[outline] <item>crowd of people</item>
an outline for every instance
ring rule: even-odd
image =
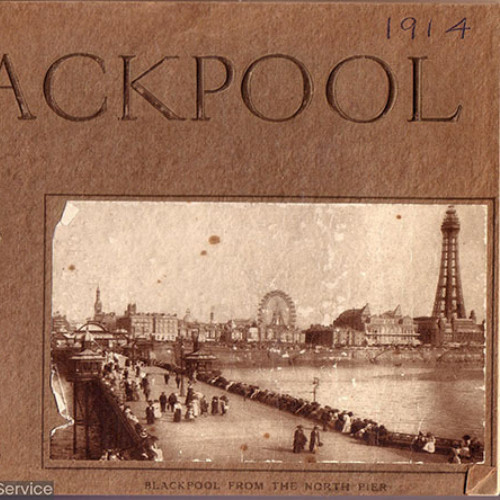
[[[482,457],[483,449],[482,445],[478,439],[470,436],[471,435],[465,435],[459,440],[453,441],[451,446],[449,462],[452,463],[457,464],[473,462]],[[425,434],[421,432],[412,440],[411,446],[413,450],[430,453],[435,453],[437,438],[430,433]]]
[[[123,390],[125,395],[125,402],[146,400],[145,415],[146,424],[153,425],[157,420],[168,418],[168,413],[172,413],[172,421],[177,424],[183,420],[192,421],[199,417],[206,417],[210,415],[226,415],[229,410],[229,399],[224,393],[219,396],[214,395],[210,401],[200,392],[195,390],[195,379],[193,378],[187,381],[186,397],[181,396],[181,385],[184,381],[180,373],[167,371],[163,376],[163,388],[168,388],[172,378],[175,383],[174,390],[167,395],[164,389],[158,399],[152,399],[152,389],[156,382],[154,375],[143,370],[145,364],[141,362],[132,365],[126,358],[124,368],[109,363],[105,364],[103,372],[105,381],[121,381],[120,386]],[[125,417],[139,430],[140,421],[133,413],[128,405],[123,407]]]
[[[214,395],[210,400],[203,394],[195,389],[195,377],[191,377],[187,382],[186,397],[180,396],[185,378],[179,372],[167,371],[163,374],[163,381],[162,388],[168,388],[172,378],[174,382],[174,390],[168,394],[163,389],[158,399],[153,399],[153,387],[158,383],[154,375],[144,370],[145,364],[141,361],[134,363],[127,357],[111,352],[104,352],[105,359],[101,374],[101,381],[118,404],[119,408],[123,413],[127,423],[141,441],[140,452],[127,450],[109,449],[104,450],[101,460],[113,461],[117,460],[136,459],[158,461],[163,461],[163,454],[161,449],[158,445],[158,439],[144,428],[140,418],[135,414],[127,403],[145,400],[146,404],[144,418],[146,425],[152,425],[159,420],[169,418],[170,412],[172,422],[178,423],[183,420],[192,422],[199,417],[207,417],[211,415],[225,416],[229,410],[229,399],[226,394]]]
[[[412,451],[426,453],[449,453],[449,462],[454,464],[474,462],[482,460],[483,454],[483,444],[477,439],[465,434],[460,440],[438,438],[430,433],[414,435],[389,431],[386,427],[373,420],[357,417],[351,412],[333,408],[286,394],[258,388],[258,386],[229,380],[222,376],[208,373],[197,374],[197,379],[225,391],[242,396],[246,400],[253,400],[316,422],[307,441],[303,426],[298,426],[294,434],[292,449],[293,453],[302,453],[309,441],[309,451],[314,453],[318,446],[322,446],[319,431],[336,431],[362,441],[371,446],[390,446],[409,447]],[[188,381],[186,398],[180,396],[183,379],[179,371],[167,371],[164,375],[164,386],[168,387],[171,377],[175,380],[176,391],[172,391],[168,396],[164,390],[155,401],[151,397],[155,380],[154,375],[145,373],[143,362],[133,363],[127,358],[113,353],[107,353],[102,373],[102,380],[116,399],[128,422],[141,441],[139,458],[146,460],[163,461],[163,456],[156,437],[148,433],[126,402],[141,401],[141,391],[147,404],[145,411],[146,424],[151,425],[171,413],[173,422],[178,423],[183,420],[192,422],[198,418],[218,415],[223,417],[229,410],[229,400],[226,394],[214,395],[211,400],[195,389],[194,376]],[[129,458],[137,459],[137,452],[133,458],[119,450],[106,450],[101,460],[117,460]]]
[[[146,400],[151,393],[151,387],[154,382],[143,370],[144,363],[132,364],[130,360],[124,356],[111,352],[104,352],[105,359],[101,374],[101,381],[103,385],[109,392],[117,404],[119,409],[123,414],[126,423],[129,427],[131,433],[135,438],[136,443],[126,449],[105,449],[100,459],[108,461],[123,460],[140,460],[163,461],[163,454],[161,449],[158,445],[158,438],[147,431],[140,422],[139,418],[134,414],[127,402],[140,400],[139,392],[142,388]]]
[[[304,432],[304,428],[302,425],[298,425],[295,430],[292,448],[293,453],[302,453],[305,449],[307,442],[307,438]],[[310,434],[309,441],[309,453],[315,453],[317,448],[324,445],[321,441],[320,434],[318,426],[314,426]]]
[[[223,416],[227,414],[229,410],[229,398],[224,394],[217,396],[215,394],[209,402],[207,398],[203,393],[195,390],[194,381],[189,381],[187,385],[187,392],[185,398],[181,397],[179,392],[172,392],[167,396],[166,392],[162,391],[158,400],[151,400],[146,397],[147,405],[145,411],[147,424],[154,424],[156,420],[166,417],[168,413],[172,413],[172,421],[177,424],[183,420],[192,421],[199,417],[206,417],[210,415],[219,415]],[[166,373],[164,377],[165,385],[169,383],[170,374]],[[146,376],[144,380],[148,380],[149,376]]]
[[[221,375],[199,374],[198,379],[217,387],[239,395],[245,399],[257,401],[284,411],[309,419],[322,426],[323,431],[336,431],[350,436],[355,439],[361,440],[371,446],[385,446],[408,447],[413,451],[427,453],[448,453],[450,463],[457,463],[481,461],[483,456],[483,447],[479,440],[466,435],[460,440],[437,438],[430,433],[424,436],[421,432],[417,437],[411,434],[391,432],[382,424],[370,419],[366,419],[355,416],[353,412],[336,409],[329,406],[299,398],[290,395],[259,388],[258,386],[229,380]],[[308,440],[300,425],[295,432],[293,444],[293,452],[298,453],[304,450]],[[316,431],[318,437],[313,440],[312,435],[309,440],[310,445],[315,449],[317,445],[312,443],[319,443],[319,428],[316,424],[312,432]]]

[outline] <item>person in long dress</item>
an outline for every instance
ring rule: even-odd
[[[342,433],[349,434],[351,431],[351,419],[352,413],[350,412],[346,414],[345,413],[343,419]]]
[[[134,381],[132,381],[132,386],[131,384],[132,390],[132,395],[133,401],[139,401],[140,399],[139,388],[138,384]]]
[[[208,401],[207,401],[205,396],[203,394],[200,400],[200,414],[206,417],[208,416],[209,406]]]
[[[219,400],[217,396],[213,396],[211,403],[211,411],[212,415],[218,414]]]
[[[462,462],[460,456],[460,449],[458,445],[454,445],[451,449],[451,454],[449,458],[448,463],[455,464],[461,464]]]
[[[151,451],[153,455],[153,460],[156,462],[163,462],[164,458],[163,457],[163,453],[162,449],[158,446],[158,444],[156,440],[154,440],[150,448]]]
[[[191,402],[193,410],[194,416],[196,419],[200,414],[200,405],[199,394],[197,393],[195,393]]]
[[[145,412],[146,414],[146,420],[147,424],[154,424],[155,420],[155,414],[153,404],[150,400]]]
[[[307,442],[307,439],[304,433],[302,425],[298,425],[296,429],[294,435],[293,448],[293,452],[296,453],[300,453],[305,450],[304,449]]]
[[[470,447],[471,443],[471,437],[468,435],[464,435],[461,442],[461,447],[459,451],[459,453],[460,457],[466,460],[470,459],[471,457],[471,451]]]
[[[322,446],[322,444],[320,438],[319,426],[314,426],[313,430],[311,431],[309,443],[309,450],[311,453],[315,453],[317,447]]]
[[[193,421],[195,418],[194,412],[193,409],[193,404],[194,403],[190,402],[187,407],[186,413],[185,415],[185,419],[189,421]]]
[[[181,422],[182,414],[182,407],[179,401],[176,401],[174,404],[173,408],[174,416],[174,422]]]
[[[134,424],[135,424],[139,423],[139,419],[134,415],[130,408],[130,407],[126,406],[124,412],[126,418]]]
[[[229,407],[229,403],[228,398],[224,395],[219,398],[220,404],[221,415],[225,415],[228,411]]]
[[[424,451],[431,454],[435,453],[435,448],[436,440],[434,436],[430,433],[428,433],[425,439],[425,443],[422,449]]]
[[[161,405],[159,401],[157,400],[155,400],[153,404],[154,414],[155,419],[160,419],[162,416]]]

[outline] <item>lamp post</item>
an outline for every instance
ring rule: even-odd
[[[180,364],[181,370],[180,391],[180,396],[182,397],[186,395],[185,390],[184,369],[184,346],[181,338],[180,347]]]
[[[315,377],[314,378],[312,383],[313,385],[313,392],[312,390],[313,396],[313,402],[316,402],[316,395],[317,389],[320,383],[320,382],[319,378]]]
[[[132,326],[132,362],[135,367],[136,357],[136,343],[135,330],[135,326]]]

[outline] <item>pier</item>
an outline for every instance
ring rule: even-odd
[[[196,391],[205,395],[207,400],[225,393],[229,399],[229,412],[225,415],[215,415],[201,416],[192,421],[184,420],[185,408],[183,404],[183,417],[180,423],[173,422],[173,413],[168,411],[152,425],[146,424],[145,411],[147,404],[142,394],[140,401],[127,403],[149,433],[158,437],[165,462],[180,462],[193,461],[207,463],[267,462],[302,463],[320,462],[331,463],[344,462],[385,463],[405,462],[410,463],[447,463],[447,456],[413,452],[409,449],[368,446],[362,442],[336,432],[320,432],[323,445],[313,454],[306,451],[300,455],[292,453],[293,434],[297,425],[303,425],[307,438],[314,425],[310,420],[293,415],[225,391],[197,380],[194,386]],[[167,371],[157,366],[143,368],[153,379],[151,399],[158,399],[162,391],[168,396],[171,392],[178,392],[175,382],[175,377],[170,377],[169,384],[165,385],[163,375]]]
[[[149,366],[133,363],[125,356],[109,352],[102,355],[85,348],[69,359],[75,364],[72,371],[72,395],[73,437],[72,458],[111,460],[148,460],[160,462],[249,463],[447,463],[457,440],[433,437],[434,445],[430,451],[423,447],[427,437],[395,432],[370,420],[362,420],[350,413],[352,427],[343,428],[342,420],[347,413],[325,406],[288,395],[260,389],[256,386],[228,380],[211,369],[200,370],[200,359],[186,370],[166,364]],[[301,425],[308,440],[314,427],[320,431],[320,444],[310,451],[308,446],[301,452],[293,453],[293,440],[296,428]],[[462,455],[467,462],[480,461],[483,455],[482,445],[473,438],[468,455]],[[166,401],[175,394],[177,419],[169,403],[161,412],[159,399]],[[208,413],[201,410],[203,400],[207,401]],[[216,398],[216,411],[212,414],[212,398]],[[228,411],[223,411],[222,400],[228,401]],[[188,389],[190,405],[186,397],[186,385]],[[206,365],[213,356],[202,360]]]
[[[63,440],[67,440],[67,430],[71,428],[72,438],[72,444],[67,451],[68,457],[79,459],[94,460],[102,458],[104,450],[121,450],[128,459],[143,459],[152,437],[145,432],[141,432],[126,415],[118,388],[103,377],[103,363],[106,358],[89,348],[90,341],[88,337],[83,350],[71,357],[63,364],[66,375],[66,395],[58,395],[60,400],[66,400],[67,407],[65,413],[72,420],[72,424],[60,430]],[[56,369],[59,378],[59,370]]]

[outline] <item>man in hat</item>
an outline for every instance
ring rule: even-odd
[[[218,414],[219,400],[220,399],[216,396],[213,396],[211,403],[211,414],[213,415]]]
[[[162,392],[159,399],[161,410],[162,413],[165,413],[168,399],[165,393],[166,392]]]
[[[307,439],[304,433],[302,425],[298,425],[295,431],[294,435],[293,448],[293,452],[296,453],[300,453],[305,450],[304,449],[307,442]]]
[[[321,415],[321,419],[323,427],[323,431],[327,431],[331,421],[332,421],[332,417],[331,410],[329,406],[326,406],[322,414]]]
[[[311,453],[315,453],[316,449],[318,446],[322,446],[320,439],[319,427],[318,426],[314,426],[313,430],[311,431],[309,445],[309,450]]]

